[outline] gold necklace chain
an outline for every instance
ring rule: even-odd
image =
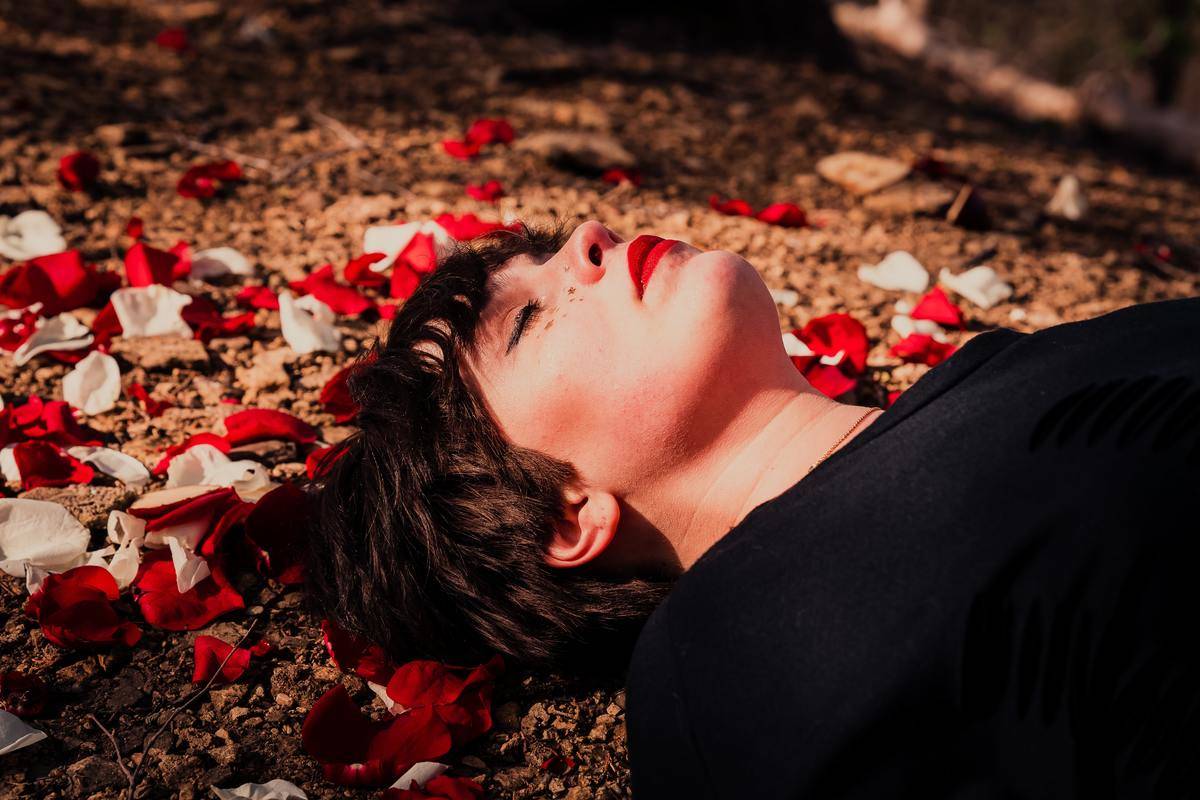
[[[868,416],[879,410],[872,408],[862,415],[857,420],[819,459],[808,468],[806,475],[810,473],[833,453]]]

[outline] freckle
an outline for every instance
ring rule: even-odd
[[[574,294],[576,290],[577,289],[573,286],[572,286],[568,288],[567,293],[570,294]]]
[[[554,324],[555,320],[551,318],[543,328],[543,331],[548,330]]]

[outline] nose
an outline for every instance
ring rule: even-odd
[[[592,220],[578,226],[571,236],[566,249],[570,259],[570,268],[580,281],[587,283],[598,281],[605,273],[605,261],[608,255],[619,243],[618,237],[598,221]]]

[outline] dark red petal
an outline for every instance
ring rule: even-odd
[[[345,448],[337,448],[333,446],[315,448],[306,456],[306,473],[309,478],[314,480],[323,477],[332,465],[346,452]]]
[[[722,199],[718,194],[712,194],[709,198],[709,204],[711,208],[721,214],[737,216],[753,216],[754,213],[752,208],[746,200],[733,198],[727,199]]]
[[[144,235],[144,221],[139,216],[131,216],[126,225],[126,235],[135,240],[141,239]]]
[[[914,333],[906,337],[891,348],[889,352],[907,362],[925,364],[929,366],[935,366],[950,356],[957,349],[954,344],[939,342],[929,335]]]
[[[607,170],[602,174],[601,178],[604,182],[612,184],[619,184],[625,182],[630,183],[635,186],[640,186],[642,182],[642,176],[638,170],[632,169],[613,168]]]
[[[178,27],[169,27],[161,30],[155,37],[155,43],[160,47],[176,52],[185,52],[190,46],[188,35],[185,29]]]
[[[512,142],[515,137],[515,131],[509,122],[504,119],[491,119],[485,118],[476,120],[468,130],[464,140],[468,142],[480,145],[499,143],[506,144]]]
[[[150,392],[141,384],[133,381],[125,390],[127,395],[139,401],[149,417],[155,417],[160,415],[167,409],[174,407],[172,402],[165,400],[157,400],[150,397]]]
[[[806,213],[800,208],[792,203],[778,203],[767,206],[756,215],[757,220],[783,227],[804,227],[807,223]]]
[[[430,779],[423,788],[406,789],[386,788],[382,796],[382,800],[482,800],[484,793],[482,785],[470,779],[461,777],[451,777],[443,774]]]
[[[0,348],[11,352],[20,347],[34,332],[39,316],[27,310],[22,310],[17,317],[6,318],[0,318]]]
[[[92,187],[98,179],[101,167],[100,163],[94,155],[87,151],[75,151],[65,156],[60,160],[57,175],[57,179],[62,187],[74,191],[83,191]]]
[[[344,630],[326,618],[321,624],[323,640],[326,649],[335,665],[346,672],[352,672],[369,681],[385,686],[396,671],[396,667],[380,647]]]
[[[26,491],[40,486],[59,487],[74,484],[88,484],[95,475],[92,467],[81,462],[55,446],[45,441],[28,441],[17,444],[14,448],[12,454],[20,474],[22,490]]]
[[[311,425],[288,413],[272,409],[248,409],[225,417],[226,438],[230,444],[237,445],[266,440],[276,439],[292,441],[301,444],[310,444],[316,441],[317,431]]]
[[[936,286],[921,298],[910,314],[911,318],[918,319],[930,320],[949,327],[962,328],[964,324],[963,311],[951,301],[940,286]]]
[[[121,621],[110,603],[118,597],[119,592],[115,579],[103,566],[79,566],[63,573],[48,575],[38,590],[26,602],[24,612],[38,621],[47,639],[62,647],[79,647],[120,643],[131,646],[140,638],[141,632],[133,623]]]
[[[326,411],[333,415],[336,421],[340,423],[352,420],[358,413],[358,407],[351,397],[348,385],[348,380],[352,371],[360,361],[342,368],[330,378],[322,389],[319,400]]]
[[[220,672],[214,683],[232,683],[241,677],[249,666],[252,655],[261,655],[271,648],[264,639],[252,648],[236,647],[212,636],[202,635],[196,638],[193,649],[194,660],[193,683],[205,682]],[[223,668],[219,666],[228,657]]]
[[[269,288],[265,286],[247,286],[240,290],[236,297],[237,302],[244,307],[259,309],[279,310],[279,303],[277,295]]]
[[[870,343],[865,327],[858,321],[848,314],[834,313],[810,320],[798,334],[799,338],[814,352],[820,355],[835,356],[839,351],[844,352],[844,359],[840,367],[850,365],[854,375],[861,374],[865,369]]]
[[[385,259],[386,255],[382,253],[367,253],[350,260],[343,269],[343,277],[349,283],[356,286],[380,287],[387,282],[387,276],[382,272],[378,272],[371,269],[371,265]]]
[[[127,281],[130,287],[146,287],[154,284],[171,285],[174,279],[173,274],[179,259],[175,254],[154,248],[139,240],[126,253],[124,262]]]
[[[192,630],[202,627],[221,615],[245,607],[242,598],[228,582],[218,561],[209,560],[210,575],[184,594],[178,592],[175,571],[170,552],[164,549],[150,552],[145,555],[133,584],[134,594],[146,622],[157,628],[168,630]]]
[[[24,718],[32,718],[41,713],[44,709],[48,692],[44,682],[36,676],[17,671],[0,672],[0,709]]]
[[[101,309],[92,322],[91,330],[95,338],[93,344],[95,348],[106,352],[113,338],[120,335],[123,330],[112,304],[109,302]]]
[[[188,449],[197,445],[204,444],[212,445],[227,454],[231,448],[231,444],[225,437],[210,433],[201,433],[192,436],[179,444],[168,447],[163,456],[152,470],[152,474],[159,475],[166,474],[171,460],[176,456]]]
[[[213,338],[219,336],[227,337],[248,331],[254,326],[254,312],[224,316],[216,306],[208,297],[193,294],[192,301],[180,311],[181,318],[193,329],[196,338],[207,343]]]
[[[830,398],[836,398],[855,388],[858,379],[846,375],[838,366],[832,366],[821,364],[818,359],[813,359],[809,365],[803,371],[805,377],[813,387],[817,389]]]
[[[304,581],[305,530],[313,513],[309,495],[293,483],[285,482],[260,498],[245,518],[244,529],[247,542],[255,554],[257,568],[260,574],[284,584],[298,584]]]
[[[85,264],[79,251],[68,250],[63,252],[37,257],[26,263],[16,265],[0,276],[0,304],[12,308],[22,308],[37,302],[43,303],[39,314],[48,317],[89,304],[96,296],[100,285],[94,267]]]

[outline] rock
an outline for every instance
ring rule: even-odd
[[[613,137],[606,134],[588,131],[559,130],[538,132],[518,139],[514,145],[517,149],[536,154],[552,164],[569,169],[598,173],[611,168],[631,168],[636,166],[636,158]]]
[[[296,443],[282,440],[265,440],[235,446],[228,455],[231,460],[244,459],[249,459],[270,465],[283,462],[291,462],[299,459],[299,452]]]
[[[1078,221],[1086,215],[1089,205],[1081,183],[1075,175],[1069,174],[1061,179],[1053,196],[1046,206],[1046,212],[1050,215],[1072,221]]]
[[[592,800],[594,794],[590,788],[583,786],[575,786],[568,790],[565,796],[565,800]]]
[[[283,366],[295,360],[295,353],[288,348],[279,348],[259,354],[249,366],[236,368],[235,373],[238,384],[245,390],[244,403],[253,403],[261,391],[273,388],[290,386],[290,376]]]
[[[209,354],[204,345],[198,340],[176,336],[151,336],[132,338],[118,337],[113,340],[110,351],[114,355],[120,356],[130,363],[148,370],[164,370],[174,367],[198,368],[207,366],[209,362]]]
[[[86,527],[93,530],[105,530],[110,509],[126,507],[134,499],[134,493],[123,487],[116,487],[85,485],[71,485],[64,487],[38,487],[18,495],[23,498],[55,502],[62,505]]]
[[[822,158],[816,165],[816,170],[821,177],[842,187],[853,194],[863,196],[873,193],[899,182],[909,174],[911,168],[906,163],[890,158],[857,151],[847,151]]]
[[[460,758],[460,763],[466,766],[474,769],[483,770],[487,770],[487,764],[481,759],[475,756],[468,755]]]
[[[925,182],[904,182],[863,199],[863,208],[891,216],[926,215],[937,215],[943,213],[955,197],[954,191],[937,183]]]
[[[93,754],[68,766],[66,772],[74,796],[83,797],[90,795],[102,789],[126,786],[127,782],[118,766],[112,759]]]
[[[233,705],[240,697],[244,691],[244,687],[234,685],[227,687],[213,687],[209,693],[209,698],[212,703],[215,710],[221,712]]]

